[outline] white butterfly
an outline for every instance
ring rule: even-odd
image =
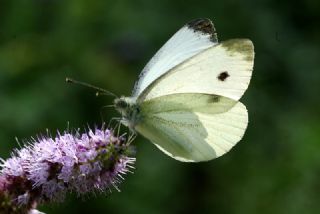
[[[196,19],[183,26],[156,54],[144,68],[136,84],[131,97],[123,97],[115,99],[115,106],[122,116],[121,122],[125,125],[141,134],[152,142],[166,154],[180,161],[192,162],[207,161],[218,157],[229,151],[243,136],[248,124],[248,114],[245,106],[239,100],[247,88],[252,75],[254,55],[253,44],[249,39],[234,39],[219,43],[212,22],[208,19]]]

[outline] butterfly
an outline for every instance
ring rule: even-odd
[[[115,109],[122,115],[121,123],[148,139],[162,151],[176,160],[187,162],[194,162],[207,161],[218,157],[226,153],[238,142],[242,139],[248,124],[248,114],[245,106],[239,100],[248,87],[252,75],[254,59],[254,50],[253,43],[247,39],[232,39],[219,43],[213,23],[209,19],[201,18],[189,22],[173,35],[145,66],[138,79],[133,90],[131,97],[121,97],[114,100]]]

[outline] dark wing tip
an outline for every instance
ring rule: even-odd
[[[208,34],[211,35],[211,41],[214,42],[218,42],[217,35],[216,31],[213,24],[211,20],[206,18],[199,18],[191,21],[186,24],[190,29],[194,30],[194,32],[200,32],[204,34]]]

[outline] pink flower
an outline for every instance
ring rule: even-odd
[[[76,192],[80,195],[91,192],[100,192],[114,188],[118,190],[118,186],[123,179],[123,175],[134,169],[135,157],[128,157],[133,155],[131,146],[121,137],[114,136],[112,131],[107,129],[97,129],[93,130],[89,129],[87,133],[70,133],[58,134],[54,139],[50,137],[42,137],[32,141],[26,147],[16,151],[11,158],[5,160],[1,160],[0,183],[0,200],[6,200],[9,202],[4,205],[0,205],[0,213],[6,212],[9,206],[15,206],[19,211],[23,210],[30,213],[40,212],[34,209],[35,204],[54,201],[63,201],[67,192]]]

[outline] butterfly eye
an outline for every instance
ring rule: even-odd
[[[129,106],[128,102],[127,102],[124,100],[120,98],[121,99],[116,99],[115,101],[115,105],[117,108],[124,109],[128,107]]]

